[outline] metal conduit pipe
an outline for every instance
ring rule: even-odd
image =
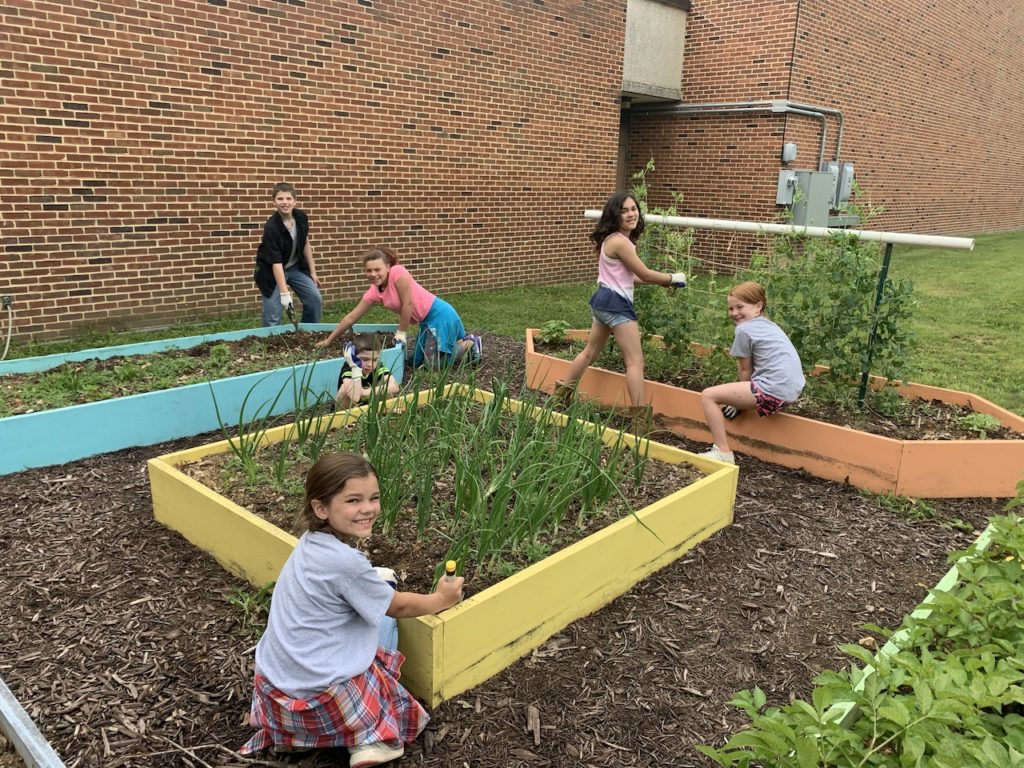
[[[664,106],[654,106],[631,109],[635,114],[646,115],[724,114],[735,113],[760,112],[764,111],[779,114],[792,114],[817,118],[821,123],[818,168],[823,168],[824,164],[828,115],[836,116],[839,126],[835,149],[834,160],[839,160],[844,119],[842,112],[838,109],[801,104],[783,99],[758,101],[693,104],[676,104]]]
[[[648,214],[644,216],[645,221],[679,227],[760,234],[789,234],[812,237],[827,237],[838,234],[855,236],[863,240],[883,242],[889,244],[903,244],[965,250],[973,250],[975,241],[971,238],[878,231],[843,229],[757,222]],[[586,210],[583,214],[586,219],[600,219],[602,210]]]
[[[836,108],[821,107],[810,105],[805,105],[800,103],[787,100],[782,100],[789,106],[798,109],[804,109],[826,114],[836,117],[838,122],[838,128],[834,156],[833,160],[838,160],[841,152],[841,143],[844,130],[844,115],[842,111]]]

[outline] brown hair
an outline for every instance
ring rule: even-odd
[[[272,198],[276,198],[277,195],[282,192],[286,192],[297,198],[298,196],[295,187],[289,183],[282,182],[274,185],[272,192]]]
[[[760,303],[762,306],[762,315],[767,311],[767,299],[765,290],[759,283],[752,281],[745,281],[735,286],[729,291],[729,295],[734,297],[747,304],[756,304]]]
[[[371,260],[376,260],[380,259],[385,261],[390,268],[400,263],[398,255],[394,250],[383,246],[379,246],[370,250],[363,255],[362,260],[364,265]]]
[[[371,333],[358,333],[353,335],[352,340],[354,346],[357,352],[368,351],[379,351],[376,334]]]
[[[369,460],[358,454],[350,452],[338,452],[323,455],[315,462],[306,475],[304,508],[296,517],[293,527],[298,536],[307,531],[313,532],[320,531],[334,533],[328,521],[317,517],[313,510],[312,502],[316,500],[325,506],[329,505],[332,498],[343,490],[349,479],[376,476],[377,472]]]

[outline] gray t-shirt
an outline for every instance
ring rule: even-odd
[[[347,680],[364,672],[369,668],[378,647],[378,627],[395,593],[391,586],[381,579],[365,556],[329,533],[308,532],[303,535],[282,569],[274,590],[267,628],[256,648],[256,668],[276,687],[293,697],[304,698],[321,692],[333,684]]]
[[[730,353],[734,357],[750,358],[752,362],[752,379],[764,393],[787,402],[792,402],[798,399],[805,385],[800,359],[792,343],[778,325],[761,315],[736,325],[734,340]]]
[[[297,241],[297,226],[295,221],[294,219],[289,223],[284,224],[292,237],[292,245],[290,254],[284,268],[287,270],[293,268],[298,264]]]

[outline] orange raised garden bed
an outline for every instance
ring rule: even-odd
[[[813,475],[881,493],[890,492],[903,496],[933,498],[978,497],[1012,497],[1024,467],[1024,440],[898,440],[781,412],[766,420],[746,413],[728,424],[729,441],[743,453],[786,467],[801,469]],[[698,392],[655,382],[646,381],[646,393],[654,410],[672,431],[690,440],[710,442]],[[976,395],[917,384],[903,384],[898,391],[904,396],[967,406],[976,412],[990,414],[1010,429],[1024,434],[1024,419]],[[526,370],[528,386],[551,394],[556,379],[563,378],[570,362],[535,351],[533,328],[526,331]],[[592,366],[583,376],[578,389],[582,396],[610,405],[628,404],[624,375]],[[587,331],[569,331],[574,339],[586,339]]]

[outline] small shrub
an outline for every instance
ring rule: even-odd
[[[987,439],[987,432],[997,429],[1002,426],[999,420],[990,414],[978,413],[972,413],[967,415],[959,417],[956,422],[962,427],[976,433],[982,439]]]
[[[536,333],[536,338],[546,344],[556,344],[566,341],[568,337],[567,333],[570,324],[566,321],[562,320],[553,320],[544,323]]]

